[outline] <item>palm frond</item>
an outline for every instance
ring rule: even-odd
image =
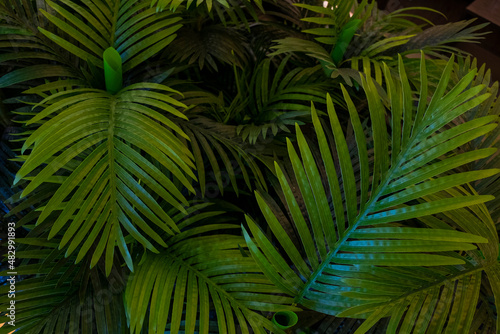
[[[247,89],[244,84],[240,84],[240,94],[249,100],[237,130],[242,139],[254,144],[260,136],[265,140],[269,130],[275,137],[279,131],[290,132],[287,127],[298,122],[302,124],[310,116],[310,102],[325,104],[324,94],[328,86],[318,66],[310,68],[296,68],[291,71],[287,72],[287,64],[290,57],[286,57],[279,64],[278,68],[273,72],[271,59],[266,59],[259,64],[253,72]],[[336,102],[340,100],[334,95]]]
[[[46,23],[41,20],[37,14],[38,10],[46,8],[45,3],[22,0],[7,0],[0,3],[0,20],[4,23],[0,29],[0,66],[12,66],[13,70],[0,77],[0,87],[9,87],[26,81],[44,78],[49,78],[62,76],[82,79],[83,77],[69,59],[52,45],[36,28],[40,26],[47,27]]]
[[[352,277],[342,279],[348,284],[352,292],[345,292],[344,296],[360,297],[368,293],[373,298],[371,305],[367,304],[342,312],[340,316],[356,317],[357,316],[366,317],[365,322],[357,329],[356,333],[365,333],[383,317],[390,316],[390,321],[386,333],[408,332],[415,327],[418,333],[443,331],[452,333],[469,332],[476,309],[481,283],[481,276],[483,268],[472,267],[467,270],[455,272],[451,271],[441,273],[441,277],[433,277],[434,282],[429,282],[428,268],[415,267],[396,270],[386,270],[378,274],[377,269],[340,266],[336,269],[349,272]],[[391,291],[397,286],[399,288],[415,292],[402,294],[397,291]],[[388,276],[405,278],[397,281],[388,281]],[[369,279],[357,278],[368,275]],[[383,293],[380,288],[388,288]],[[393,297],[399,293],[400,297]]]
[[[388,54],[393,57],[398,54],[395,50],[407,44],[411,39],[418,39],[418,36],[423,33],[422,26],[414,22],[416,20],[422,21],[432,26],[434,24],[422,16],[410,13],[415,10],[424,11],[430,11],[442,15],[441,13],[430,8],[422,7],[413,7],[403,8],[390,13],[379,11],[376,7],[371,9],[369,16],[359,30],[359,34],[355,35],[345,54],[345,60],[352,57],[365,56],[369,55],[378,58]],[[419,48],[414,48],[410,50],[419,50]]]
[[[185,26],[179,30],[178,36],[166,49],[164,54],[171,58],[173,62],[183,62],[187,60],[188,64],[197,63],[201,71],[207,63],[209,68],[218,71],[217,62],[228,64],[232,66],[233,64],[241,68],[248,63],[247,54],[248,53],[245,39],[242,33],[236,29],[231,27],[225,27],[213,24],[205,27],[191,27]]]
[[[255,189],[251,181],[253,179],[256,189],[266,190],[267,187],[263,172],[258,163],[259,158],[246,148],[244,144],[237,135],[235,126],[225,125],[200,116],[195,117],[191,117],[189,122],[181,122],[180,126],[190,139],[189,145],[193,153],[196,166],[198,180],[202,198],[206,195],[208,182],[213,181],[207,178],[212,177],[215,181],[220,193],[224,195],[224,189],[230,184],[238,197],[240,189],[237,179],[240,175],[249,189]],[[211,189],[212,197],[214,189]]]
[[[345,25],[354,20],[360,20],[361,25],[367,21],[370,17],[376,5],[376,1],[364,1],[360,2],[353,0],[344,1],[334,0],[330,0],[326,6],[315,6],[297,3],[296,6],[303,8],[315,13],[315,16],[306,17],[301,20],[313,23],[321,27],[311,29],[303,30],[303,32],[317,36],[315,40],[321,43],[329,45],[336,45],[341,32]]]
[[[459,75],[462,76],[473,70],[477,70],[478,74],[474,81],[473,85],[482,84],[486,86],[484,92],[491,94],[490,98],[486,100],[481,104],[464,114],[463,119],[457,120],[457,124],[467,120],[471,120],[478,117],[491,116],[500,116],[500,103],[498,95],[499,89],[499,82],[491,83],[491,72],[486,70],[485,65],[482,65],[480,69],[477,69],[477,60],[469,57],[464,61],[459,61],[458,66]],[[497,150],[492,156],[472,163],[467,166],[464,166],[463,170],[476,170],[482,168],[491,168],[499,165],[500,157],[500,131],[500,127],[496,127],[492,132],[469,143],[467,149],[476,150],[487,148],[496,148]],[[486,204],[498,229],[500,229],[500,196],[499,175],[495,175],[483,180],[480,180],[474,184],[474,188],[481,194],[490,194],[495,196],[495,199]]]
[[[280,42],[275,46],[271,48],[277,51],[275,51],[269,55],[272,56],[278,55],[283,53],[296,52],[302,52],[309,56],[325,62],[330,63],[334,65],[327,50],[321,45],[313,41],[305,39],[293,37],[288,37],[277,41]]]
[[[139,333],[147,322],[150,333],[163,333],[167,325],[171,332],[176,333],[182,324],[186,333],[193,333],[195,329],[201,333],[208,333],[210,325],[210,311],[215,310],[218,329],[218,333],[234,333],[237,326],[242,333],[265,333],[265,328],[275,333],[284,333],[257,311],[301,310],[291,306],[291,298],[279,295],[282,293],[263,275],[255,261],[247,253],[243,237],[228,233],[241,229],[239,225],[216,221],[217,216],[224,212],[208,212],[211,223],[193,224],[201,221],[203,213],[190,217],[178,223],[183,232],[167,240],[169,248],[157,255],[147,255],[130,278],[125,295],[125,303],[131,333]],[[217,232],[215,235],[206,232]]]
[[[390,51],[395,54],[399,53],[403,54],[415,50],[423,50],[428,54],[439,57],[441,52],[461,54],[463,52],[457,48],[449,45],[453,43],[479,43],[479,40],[488,32],[478,32],[488,24],[470,25],[476,20],[470,20],[466,21],[461,21],[434,26],[424,30],[411,38],[404,44]]]
[[[363,1],[359,3],[355,1],[330,1],[327,7],[298,4],[296,5],[310,10],[313,14],[309,13],[301,20],[315,24],[315,28],[301,29],[302,37],[288,37],[277,40],[277,45],[271,47],[274,51],[271,55],[295,52],[302,53],[319,61],[328,77],[336,78],[340,76],[347,85],[351,86],[353,80],[360,84],[358,68],[360,60],[371,62],[374,67],[378,83],[382,78],[381,72],[382,62],[386,61],[390,68],[394,70],[398,67],[397,58],[398,54],[404,55],[416,53],[423,49],[427,54],[443,58],[442,53],[460,52],[450,44],[457,42],[477,42],[484,33],[477,32],[485,25],[469,26],[473,21],[463,21],[424,29],[409,19],[419,19],[427,23],[433,23],[418,15],[410,14],[415,10],[433,10],[428,8],[416,7],[406,8],[390,13],[381,12],[374,6],[374,2]],[[359,28],[352,39],[343,40],[342,32],[345,27],[349,25],[357,26],[354,21],[359,21]],[[350,63],[353,71],[342,68]],[[314,35],[314,41],[308,38]]]
[[[215,22],[219,22],[225,27],[233,26],[236,27],[245,27],[248,31],[250,28],[250,24],[258,20],[258,14],[265,11],[260,0],[205,0],[197,0],[195,5],[193,0],[160,0],[151,0],[151,7],[156,7],[156,12],[162,12],[168,9],[171,12],[179,12],[185,15],[189,19],[195,17],[199,25],[201,18],[208,18]]]
[[[182,210],[187,201],[171,180],[148,157],[156,161],[187,189],[194,191],[189,179],[195,179],[192,153],[174,134],[187,138],[180,128],[156,109],[160,109],[174,116],[186,119],[175,107],[186,107],[171,96],[177,92],[163,85],[143,83],[129,86],[114,96],[102,90],[81,88],[64,91],[50,95],[38,104],[45,108],[29,120],[28,124],[42,124],[25,140],[22,151],[31,150],[16,177],[15,183],[24,178],[30,181],[23,191],[22,197],[27,196],[53,176],[61,179],[59,188],[44,208],[38,220],[39,225],[57,211],[57,218],[51,227],[50,239],[63,230],[62,247],[69,243],[68,255],[83,243],[76,261],[81,260],[95,242],[99,241],[90,265],[95,265],[106,250],[106,271],[111,270],[113,256],[116,243],[127,264],[131,266],[132,262],[124,238],[124,230],[149,250],[159,252],[149,240],[153,240],[160,245],[167,246],[151,225],[173,235],[178,229],[173,221],[153,198],[150,193],[156,194],[170,205]],[[147,238],[137,228],[146,233]]]
[[[115,266],[108,278],[104,278],[104,264],[101,260],[100,265],[91,270],[87,269],[91,258],[89,257],[78,266],[73,265],[75,255],[65,259],[64,250],[57,250],[58,242],[47,242],[46,233],[38,234],[44,229],[38,229],[25,238],[17,239],[16,257],[23,260],[23,265],[16,269],[16,289],[14,299],[9,297],[10,285],[3,285],[0,289],[2,293],[0,300],[3,309],[7,309],[11,300],[15,300],[16,315],[15,326],[16,331],[33,334],[44,333],[66,333],[70,334],[95,332],[123,334],[128,332],[121,293],[124,289],[125,282],[119,269]],[[2,334],[11,332],[11,326],[2,326],[0,330]],[[1,273],[10,277],[9,271]]]
[[[496,275],[491,272],[497,270],[498,264],[495,257],[498,253],[497,243],[480,244],[481,251],[471,249],[461,256],[454,255],[466,263],[459,266],[444,266],[435,271],[430,267],[397,267],[353,266],[336,266],[336,270],[330,273],[344,277],[338,285],[345,288],[341,295],[366,301],[366,294],[370,295],[371,303],[354,307],[340,313],[339,316],[358,317],[367,319],[356,333],[365,333],[383,317],[390,317],[387,333],[408,332],[413,328],[417,333],[432,332],[470,332],[474,316],[481,298],[482,283],[488,281],[495,287],[497,286]],[[479,234],[490,240],[498,240],[491,218],[485,215],[486,207],[482,204],[467,209],[465,208],[444,212],[438,215],[418,218],[427,226],[433,228],[442,228],[446,227],[452,231],[452,226],[464,227],[467,232]],[[454,189],[448,190],[426,197],[423,202],[430,202],[446,198],[453,198],[469,192],[459,186],[458,191]],[[400,294],[390,290],[396,287],[406,291]],[[487,320],[480,324],[486,328],[490,325]],[[482,276],[483,271],[488,275],[486,280]],[[389,288],[381,290],[387,284]]]
[[[423,200],[445,190],[497,174],[497,169],[448,174],[444,173],[471,161],[490,156],[493,150],[485,149],[457,155],[451,152],[458,147],[488,133],[496,127],[496,116],[481,117],[457,127],[449,126],[450,122],[487,99],[489,94],[477,95],[484,89],[483,85],[469,87],[476,73],[472,72],[463,77],[451,90],[447,90],[454,62],[450,60],[430,101],[425,88],[419,93],[418,106],[413,105],[413,95],[400,57],[399,69],[401,81],[395,83],[390,75],[385,77],[391,102],[390,129],[386,126],[385,116],[386,112],[372,78],[362,76],[363,88],[367,96],[371,122],[372,141],[367,140],[356,110],[345,90],[344,94],[354,130],[360,164],[360,174],[354,174],[347,144],[331,99],[327,97],[328,113],[343,181],[340,187],[331,152],[316,111],[312,109],[313,121],[329,186],[325,192],[317,165],[300,129],[296,127],[300,158],[291,142],[287,142],[294,173],[307,211],[305,215],[300,211],[287,179],[279,164],[275,163],[276,171],[295,226],[301,238],[301,247],[294,246],[262,196],[256,191],[257,201],[273,233],[293,264],[292,269],[250,217],[246,217],[253,239],[248,231],[243,229],[248,247],[263,271],[275,284],[294,297],[294,301],[314,310],[333,315],[352,310],[366,310],[377,304],[386,306],[373,310],[362,327],[366,328],[391,311],[386,300],[394,295],[400,296],[408,292],[406,288],[388,283],[369,285],[366,289],[350,288],[357,281],[350,282],[344,272],[366,266],[397,271],[399,267],[432,267],[426,270],[430,272],[437,266],[467,265],[466,261],[454,251],[475,250],[475,245],[490,242],[498,253],[498,237],[491,229],[491,220],[480,220],[482,233],[466,219],[453,228],[446,224],[426,228],[408,225],[407,221],[480,204],[491,200],[492,196],[480,196],[457,193],[453,198],[436,198],[430,201]],[[374,162],[370,165],[367,152],[369,144],[374,150]],[[386,294],[371,299],[371,290],[381,290]],[[425,61],[423,57],[423,79],[421,83],[426,84]],[[330,197],[334,208],[332,213],[329,204]]]
[[[252,6],[254,4],[261,10],[263,11],[262,2],[261,0],[255,0],[251,1],[245,0],[216,0],[215,2],[212,0],[196,0],[196,7],[197,7],[204,3],[209,14],[213,9],[217,14],[219,18],[225,25],[226,21],[225,17],[228,16],[235,25],[241,22],[247,23],[244,12],[243,13],[242,8],[250,11],[255,17],[255,12],[253,11]],[[161,12],[167,8],[167,5],[170,11],[175,12],[179,6],[183,6],[188,9],[192,8],[193,0],[151,0],[151,7],[156,7],[156,10]]]
[[[58,0],[54,2],[48,0],[47,4],[59,15],[52,14],[42,10],[45,17],[66,34],[62,35],[40,28],[39,29],[42,33],[61,47],[71,53],[85,61],[90,62],[96,67],[102,68],[102,56],[105,49],[112,46],[120,53],[123,63],[123,71],[126,72],[143,63],[166,47],[176,37],[175,33],[182,25],[178,23],[182,18],[170,12],[157,13],[154,8],[148,8],[150,0],[132,1],[110,0],[111,1],[98,0],[81,4],[71,0]]]
[[[316,56],[321,55],[321,61],[329,63],[332,62],[336,65],[341,59],[344,53],[347,51],[352,35],[346,41],[342,33],[345,27],[353,23],[356,23],[353,31],[357,31],[356,27],[363,24],[370,19],[372,13],[375,9],[376,2],[363,1],[359,3],[353,0],[345,1],[340,1],[334,0],[327,3],[326,7],[313,5],[296,3],[295,6],[307,10],[307,16],[300,20],[314,25],[307,29],[302,29],[304,36],[310,35],[315,36],[314,40],[320,44],[310,41],[297,38],[286,38],[282,40],[278,40],[278,45],[272,48],[276,49],[275,54],[286,52],[309,52],[313,51],[312,56]],[[331,50],[327,51],[322,48],[326,45]],[[341,48],[339,55],[336,49]],[[340,58],[340,59],[333,60],[332,58]]]

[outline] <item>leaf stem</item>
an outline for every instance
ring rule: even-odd
[[[362,213],[360,212],[356,218],[355,223],[346,230],[343,238],[338,240],[334,245],[334,249],[330,251],[325,259],[312,274],[304,287],[298,296],[294,299],[296,303],[300,303],[304,298],[304,296],[311,286],[321,274],[324,269],[332,260],[339,250],[342,244],[349,238],[351,233],[359,226],[363,219],[367,216],[382,194],[384,189],[391,182],[393,173],[400,168],[402,164],[406,161],[406,157],[411,147],[413,147],[415,143],[419,141],[422,133],[417,133],[404,149],[400,153],[395,163],[386,173],[383,179],[384,183],[379,185],[376,190],[375,194],[369,201]]]

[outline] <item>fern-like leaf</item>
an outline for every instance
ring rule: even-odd
[[[37,224],[43,223],[53,212],[58,212],[57,218],[51,226],[50,238],[64,230],[60,246],[69,244],[68,255],[83,243],[76,261],[80,261],[97,241],[97,245],[90,266],[94,266],[105,252],[107,273],[111,269],[114,250],[117,245],[126,262],[132,270],[132,261],[123,236],[128,233],[146,248],[158,252],[149,240],[154,240],[158,245],[167,246],[150,224],[173,235],[178,229],[173,221],[152,197],[150,191],[158,195],[172,206],[182,210],[187,201],[170,179],[159,170],[147,157],[157,160],[181,184],[194,192],[189,179],[194,179],[192,155],[188,149],[172,132],[187,137],[177,125],[156,110],[158,108],[175,116],[186,119],[175,107],[185,107],[170,95],[178,93],[164,85],[143,83],[129,86],[115,95],[100,90],[83,88],[64,91],[48,96],[39,104],[46,107],[29,120],[27,124],[42,123],[25,141],[22,151],[31,150],[16,177],[15,182],[34,174],[23,191],[22,198],[28,195],[53,176],[61,174],[62,184],[44,208]]]
[[[342,183],[340,187],[332,154],[316,112],[313,107],[313,120],[323,163],[327,174],[328,186],[326,192],[315,161],[300,129],[296,126],[297,138],[301,159],[290,141],[288,145],[289,155],[307,214],[301,213],[286,176],[277,162],[276,170],[292,219],[301,241],[299,248],[294,245],[261,195],[256,191],[256,198],[270,228],[295,267],[291,268],[251,218],[247,217],[250,233],[244,228],[244,234],[252,254],[270,279],[294,298],[295,302],[317,311],[333,315],[354,314],[369,318],[356,333],[362,333],[377,321],[392,311],[394,296],[404,296],[408,289],[398,284],[377,282],[351,281],[349,271],[358,271],[366,266],[394,271],[388,277],[399,278],[394,273],[400,267],[467,265],[466,261],[453,251],[475,250],[475,244],[491,243],[486,265],[491,266],[492,254],[497,254],[498,238],[491,225],[491,220],[454,220],[455,225],[442,224],[424,228],[406,226],[405,222],[480,204],[491,200],[492,196],[469,195],[455,191],[454,196],[441,198],[435,194],[499,173],[497,169],[448,174],[446,172],[472,161],[492,155],[492,150],[485,149],[456,155],[452,153],[454,149],[489,132],[496,127],[496,116],[482,117],[455,127],[445,127],[450,122],[487,99],[489,94],[478,95],[485,87],[481,85],[468,88],[476,73],[468,73],[451,90],[447,90],[453,66],[453,58],[446,66],[438,86],[428,103],[427,90],[422,89],[417,108],[413,104],[413,95],[400,58],[399,63],[400,82],[395,83],[390,75],[385,76],[391,102],[391,128],[387,128],[385,117],[386,111],[371,77],[361,78],[367,97],[370,114],[372,143],[367,139],[356,110],[345,90],[344,94],[354,130],[360,166],[359,176],[354,174],[348,147],[331,99],[327,98],[328,112],[340,168]],[[373,164],[369,163],[367,142],[375,148]],[[425,74],[425,61],[422,56],[423,86],[427,82]],[[333,213],[328,204],[331,197]],[[373,291],[384,291],[377,295]],[[476,288],[478,281],[472,282]]]

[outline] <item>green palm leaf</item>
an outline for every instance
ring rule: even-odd
[[[210,180],[210,177],[214,179],[221,194],[224,195],[224,188],[230,184],[238,197],[241,186],[238,185],[238,177],[241,176],[249,189],[252,189],[252,180],[258,189],[267,189],[266,181],[262,170],[256,160],[262,158],[258,155],[254,155],[247,151],[245,147],[236,133],[236,127],[216,122],[200,116],[192,116],[188,122],[181,122],[180,125],[183,130],[188,135],[190,140],[189,145],[193,153],[196,166],[198,180],[202,197],[206,196],[207,188],[207,184]]]
[[[129,0],[98,0],[81,4],[71,0],[59,0],[55,2],[47,1],[48,4],[59,16],[41,10],[45,17],[58,28],[65,32],[67,36],[61,36],[45,29],[38,28],[43,34],[67,51],[86,61],[92,62],[94,66],[102,67],[102,56],[105,49],[112,46],[120,53],[123,63],[123,72],[127,71],[146,61],[163,49],[176,37],[175,33],[182,25],[177,23],[182,19],[170,12],[157,13],[154,8],[149,8],[150,0],[133,1]]]
[[[238,231],[240,225],[217,222],[217,216],[224,212],[213,212],[201,213],[197,209],[193,215],[178,224],[183,232],[167,240],[168,248],[159,254],[147,255],[128,282],[125,294],[125,303],[131,333],[140,333],[144,326],[148,323],[149,333],[163,333],[167,325],[171,333],[178,333],[182,323],[185,333],[209,333],[210,321],[209,310],[215,310],[219,333],[235,333],[238,326],[242,333],[265,333],[265,328],[275,333],[284,333],[256,311],[300,310],[295,307],[288,306],[291,302],[291,298],[279,295],[283,293],[271,283],[262,273],[252,257],[248,256],[246,248],[241,247],[245,242],[243,237],[229,234],[230,231]],[[210,217],[210,223],[192,224]],[[149,321],[145,321],[149,307]],[[219,232],[215,236],[206,232]],[[200,209],[200,205],[191,208]]]
[[[187,201],[171,180],[148,157],[155,160],[186,188],[194,192],[190,182],[194,179],[192,155],[187,148],[174,134],[187,138],[180,128],[169,119],[157,111],[158,108],[176,117],[187,119],[176,107],[186,107],[171,96],[177,92],[163,85],[143,83],[129,86],[115,95],[100,90],[83,88],[64,91],[48,96],[39,105],[46,107],[29,120],[27,124],[42,123],[25,141],[22,151],[31,150],[16,177],[15,183],[29,176],[29,182],[22,194],[22,198],[28,195],[53,176],[61,175],[62,179],[60,187],[42,210],[37,224],[44,222],[53,212],[57,212],[57,218],[51,226],[50,239],[60,232],[64,233],[59,247],[69,244],[67,256],[83,243],[77,258],[78,263],[97,241],[97,246],[93,251],[91,267],[105,254],[107,274],[111,269],[114,251],[116,244],[128,266],[132,269],[132,261],[124,238],[127,232],[147,249],[158,252],[151,240],[162,246],[166,246],[157,229],[172,234],[179,231],[175,223],[151,195],[156,194],[170,205],[182,211]]]
[[[325,100],[324,95],[328,85],[320,71],[320,67],[304,68],[296,68],[287,72],[287,65],[290,57],[286,57],[280,63],[277,69],[273,72],[271,59],[266,59],[260,63],[252,73],[248,83],[240,84],[242,96],[248,97],[248,104],[241,124],[237,128],[237,132],[244,141],[248,140],[251,144],[255,144],[260,135],[264,140],[270,131],[274,137],[279,131],[290,132],[288,126],[307,120],[309,116],[309,104],[313,102],[324,104]],[[248,89],[243,85],[248,84]]]
[[[500,101],[498,97],[499,86],[498,82],[491,82],[491,72],[482,65],[480,69],[477,69],[477,59],[466,58],[465,62],[459,62],[458,71],[463,75],[474,69],[478,70],[478,74],[473,84],[485,84],[485,91],[491,94],[490,98],[463,116],[464,120],[471,120],[478,117],[491,116],[500,116]],[[497,149],[500,148],[500,127],[496,127],[494,130],[483,137],[470,142],[467,149],[476,150],[487,148],[496,148],[497,150],[492,157],[473,162],[462,169],[465,170],[474,170],[493,167],[498,165],[500,161],[500,151]],[[500,229],[500,191],[499,174],[486,179],[480,180],[474,184],[474,188],[481,194],[490,194],[495,196],[495,199],[487,203],[488,208],[498,229]]]
[[[367,21],[370,17],[376,5],[376,1],[363,1],[359,2],[354,0],[343,1],[339,0],[329,0],[327,7],[296,3],[295,6],[306,9],[311,12],[316,14],[301,19],[302,21],[314,23],[317,28],[303,30],[303,32],[317,36],[315,40],[321,43],[329,45],[341,45],[345,40],[339,40],[342,36],[342,30],[347,24],[355,20],[359,20],[361,24]],[[346,40],[347,44],[343,45],[344,51],[347,47],[349,42]]]
[[[42,26],[46,27],[46,23],[37,16],[37,11],[45,8],[44,2],[39,2],[16,0],[7,0],[0,3],[0,22],[4,23],[0,26],[0,66],[13,65],[20,68],[14,70],[4,75],[0,79],[0,87],[7,87],[31,80],[63,76],[66,77],[81,78],[81,76],[71,63],[67,57],[58,52],[42,34],[38,32],[37,27]]]
[[[244,0],[215,0],[217,1],[209,0],[196,0],[196,8],[202,4],[206,4],[206,8],[209,13],[214,9],[221,21],[226,24],[225,16],[229,16],[233,24],[238,24],[241,22],[248,24],[243,11],[242,8],[249,10],[252,15],[256,19],[255,13],[253,7],[254,3],[263,13],[262,0],[256,0],[252,1]],[[168,7],[169,11],[175,12],[179,6],[185,6],[185,8],[192,8],[193,0],[151,0],[151,7],[155,6],[157,11],[163,11]]]
[[[428,268],[419,267],[405,268],[397,270],[358,267],[352,278],[344,278],[342,283],[347,284],[352,292],[345,292],[344,296],[359,298],[363,295],[370,295],[371,304],[366,303],[341,313],[340,316],[354,317],[359,316],[366,318],[365,322],[357,329],[356,334],[365,333],[383,317],[390,316],[390,321],[386,333],[409,333],[413,327],[415,333],[435,332],[456,333],[465,333],[469,332],[476,309],[481,283],[481,273],[484,268],[471,267],[465,270],[454,273],[450,270],[439,277],[429,277]],[[338,266],[338,270],[350,271],[354,267]],[[390,281],[390,277],[399,277],[405,277],[397,281]],[[368,276],[370,279],[361,279],[356,277]],[[399,293],[405,289],[412,292],[406,293]],[[397,293],[401,296],[394,297]]]
[[[498,240],[491,217],[485,215],[486,208],[483,204],[451,211],[434,216],[426,216],[418,219],[431,228],[447,228],[451,233],[453,225],[460,224],[467,232],[481,235],[494,242],[480,245],[482,252],[470,249],[465,257],[450,253],[447,254],[462,260],[465,264],[458,266],[444,266],[437,269],[430,267],[388,267],[356,265],[352,266],[334,265],[328,274],[342,277],[335,282],[342,296],[357,299],[361,304],[341,312],[339,316],[366,318],[366,320],[355,333],[360,334],[368,331],[383,317],[390,317],[386,333],[410,332],[412,328],[414,333],[432,333],[436,332],[455,333],[469,333],[472,326],[474,315],[480,301],[480,292],[483,281],[489,281],[493,289],[497,289],[494,295],[498,296],[498,281],[496,275],[499,265],[495,258],[498,253]],[[426,197],[424,202],[430,202],[445,198],[453,198],[469,192],[459,187]],[[405,244],[414,251],[419,251],[413,244]],[[481,277],[483,270],[487,275],[487,280]],[[485,329],[488,325],[488,321],[483,321]]]
[[[433,56],[442,57],[439,52],[445,52],[462,53],[459,49],[451,46],[448,44],[460,42],[464,43],[468,42],[473,43],[478,43],[478,40],[483,39],[483,35],[487,34],[487,32],[477,32],[483,28],[488,24],[482,24],[471,26],[474,20],[469,20],[467,21],[463,21],[434,26],[424,30],[413,37],[406,43],[392,50],[393,52],[402,53],[420,49]]]
[[[172,58],[172,62],[183,62],[187,60],[188,64],[198,63],[200,70],[207,64],[213,70],[218,71],[217,61],[242,68],[249,62],[246,55],[248,47],[243,34],[235,28],[211,24],[211,25],[200,27],[194,25],[190,27],[186,26],[179,30],[178,37],[165,49],[165,54]]]
[[[104,277],[104,265],[102,261],[94,269],[88,270],[90,257],[86,258],[80,265],[74,265],[75,255],[65,259],[63,250],[57,250],[58,242],[47,242],[46,234],[38,235],[43,228],[31,231],[26,238],[17,239],[16,257],[22,260],[24,264],[16,269],[16,290],[14,299],[8,297],[9,285],[3,285],[0,289],[2,293],[0,300],[3,309],[7,308],[11,300],[15,300],[16,315],[15,326],[16,332],[33,334],[44,333],[110,333],[123,334],[129,332],[125,325],[126,321],[122,297],[125,282],[118,268],[114,266],[108,278]],[[3,325],[0,329],[0,333],[4,334],[12,332],[12,326]],[[10,276],[6,271],[2,275]]]
[[[459,265],[466,263],[452,251],[475,249],[474,243],[497,242],[495,237],[485,238],[482,233],[473,233],[472,222],[464,221],[460,227],[465,233],[438,225],[431,229],[404,226],[406,221],[479,204],[491,200],[493,196],[475,196],[457,193],[454,198],[437,198],[431,201],[421,201],[439,192],[499,173],[496,169],[475,171],[441,176],[446,172],[471,161],[492,155],[492,150],[481,150],[457,156],[449,153],[458,147],[491,131],[495,126],[496,116],[482,117],[455,127],[446,126],[453,120],[488,98],[488,94],[478,95],[485,87],[481,85],[468,88],[476,73],[472,71],[448,92],[447,88],[453,66],[453,58],[449,62],[429,103],[424,89],[417,108],[413,104],[413,95],[400,58],[399,76],[402,82],[395,83],[390,75],[386,76],[388,95],[391,99],[391,122],[388,130],[385,118],[386,111],[372,79],[362,77],[363,87],[367,96],[370,114],[372,142],[367,139],[356,110],[345,89],[344,94],[354,130],[361,173],[355,175],[346,141],[331,99],[327,97],[328,112],[337,153],[341,175],[337,175],[333,157],[315,109],[312,108],[313,121],[328,182],[327,191],[323,186],[317,165],[299,127],[296,127],[300,158],[291,142],[288,142],[289,155],[307,213],[301,211],[284,173],[276,162],[276,170],[292,219],[301,241],[300,248],[293,244],[261,195],[256,191],[257,201],[274,235],[287,253],[296,270],[292,269],[251,219],[247,217],[248,224],[255,241],[251,240],[249,232],[245,229],[244,234],[252,254],[271,280],[294,298],[294,302],[324,313],[335,315],[347,309],[385,301],[378,297],[374,300],[367,298],[358,299],[342,295],[342,288],[335,287],[336,282],[344,279],[335,266],[386,266],[390,269],[396,267]],[[383,307],[370,316],[374,318],[386,315],[389,310]],[[404,293],[405,289],[397,286],[390,289],[387,295]],[[373,149],[373,164],[369,163],[367,151],[368,143]],[[427,82],[425,74],[425,59],[423,63],[423,85]],[[342,187],[338,184],[341,176]]]
[[[461,53],[458,49],[449,44],[456,42],[477,42],[485,33],[477,32],[485,26],[481,25],[469,27],[472,21],[465,21],[436,26],[424,29],[413,21],[417,19],[432,25],[430,21],[421,16],[409,13],[416,10],[425,10],[440,13],[432,9],[423,7],[410,7],[387,13],[378,10],[374,1],[336,1],[329,1],[327,7],[304,4],[294,4],[298,7],[309,10],[301,20],[312,25],[306,29],[301,29],[301,37],[288,37],[275,41],[279,44],[270,47],[275,50],[271,55],[276,55],[284,53],[304,53],[308,56],[319,61],[328,77],[335,78],[339,76],[351,87],[353,79],[361,84],[358,71],[359,61],[363,60],[363,67],[372,64],[378,83],[381,77],[382,62],[386,61],[388,66],[392,69],[398,67],[396,54],[404,55],[413,54],[421,50],[439,58],[445,58],[441,53]],[[345,68],[350,61],[351,69]],[[411,61],[404,57],[405,64]],[[358,22],[360,27],[355,30]],[[314,36],[314,41],[309,38]]]
[[[312,41],[300,38],[288,37],[278,41],[280,43],[276,45],[271,48],[277,50],[270,54],[272,56],[290,52],[302,52],[311,57],[317,59],[330,65],[335,66],[331,58],[329,53],[322,45]]]

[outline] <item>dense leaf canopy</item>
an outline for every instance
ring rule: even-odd
[[[7,0],[0,2],[0,191],[4,258],[1,264],[0,314],[6,321],[0,333],[39,333],[286,333],[488,333],[500,331],[500,259],[499,255],[500,197],[500,140],[498,86],[487,69],[455,47],[455,42],[477,42],[485,32],[471,21],[435,25],[412,11],[428,8],[407,8],[388,13],[369,0],[292,1],[206,0]],[[279,311],[296,312],[300,321],[289,330],[272,317]],[[5,311],[15,300],[15,319]],[[7,278],[15,275],[15,296]],[[112,71],[118,86],[108,85]],[[111,66],[105,54],[116,55]]]

